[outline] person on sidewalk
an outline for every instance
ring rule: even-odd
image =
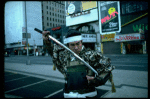
[[[60,46],[56,44],[51,44],[53,43],[49,40],[48,39],[47,34],[51,34],[50,33],[49,31],[42,31],[44,42],[49,53],[52,57],[53,58],[54,70],[57,68],[64,76],[66,83],[65,82],[64,94],[64,98],[79,98],[96,97],[97,95],[97,90],[94,88],[101,85],[104,85],[108,79],[109,79],[112,85],[112,92],[114,92],[116,91],[114,85],[114,83],[112,77],[112,72],[110,72],[114,69],[114,65],[113,67],[110,62],[110,58],[108,58],[102,55],[100,52],[92,50],[89,48],[85,48],[83,44],[82,43],[82,37],[80,32],[76,30],[72,29],[69,29],[68,31],[65,39],[64,42],[72,51],[78,55],[88,63],[96,70],[98,71],[99,75],[100,76],[95,76],[94,72],[86,67],[84,64],[77,59],[71,54],[66,50]]]

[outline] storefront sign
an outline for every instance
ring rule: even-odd
[[[143,39],[143,35],[139,33],[133,33],[135,34],[131,34],[117,35],[115,37],[115,42],[121,42],[128,41],[141,40]]]
[[[82,41],[85,42],[96,42],[96,34],[82,34]]]
[[[110,41],[114,41],[115,33],[111,33],[113,34],[107,34],[101,35],[102,42]]]
[[[99,24],[100,28],[100,33],[103,34],[116,32],[120,32],[121,30],[120,14],[120,6],[119,1],[100,1],[99,4],[99,15],[100,19],[99,22],[100,26]]]

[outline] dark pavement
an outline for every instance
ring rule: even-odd
[[[25,66],[27,57],[25,56],[13,56],[9,57],[4,57],[4,62],[12,65],[5,66],[4,75],[4,93],[6,98],[13,98],[11,97],[17,98],[21,97],[28,98],[63,98],[63,94],[64,82],[58,81],[55,80],[57,79],[64,80],[60,74],[58,74],[58,71],[53,71],[52,68],[53,62],[52,64],[52,59],[49,55],[48,57],[44,56],[30,56],[29,58],[31,62],[31,65],[26,65]],[[130,93],[135,93],[133,92],[139,91],[140,93],[145,92],[147,92],[148,87],[144,86],[147,82],[148,81],[144,81],[142,84],[141,81],[147,79],[146,75],[148,71],[148,55],[138,54],[134,55],[104,55],[106,56],[110,58],[111,58],[112,66],[113,64],[116,68],[114,74],[115,78],[114,81],[120,81],[116,83],[117,92],[120,90],[121,94],[124,93],[128,92],[126,91],[124,92],[125,89],[121,89],[125,87],[133,88]],[[106,94],[110,92],[111,85],[107,83],[105,83],[107,84],[99,88],[97,88],[98,92],[98,98],[107,97],[113,97],[114,94]],[[131,76],[133,80],[126,80],[128,75],[133,73],[131,72],[135,72],[133,76]],[[135,83],[134,81],[135,81],[138,76],[137,74],[140,74],[140,82]],[[142,94],[138,96],[144,97],[148,97],[143,94]],[[121,75],[123,75],[125,73],[124,80]],[[57,75],[59,77],[54,77],[53,75]],[[123,73],[123,74],[119,75],[117,74],[119,73]],[[124,96],[128,96],[129,95],[123,94]],[[41,72],[40,69],[44,69]],[[51,78],[51,80],[49,79],[45,79],[47,78]],[[115,97],[119,97],[118,94]],[[42,76],[43,77],[38,77],[38,76]],[[47,72],[49,71],[50,73]],[[42,74],[43,71],[43,76]],[[136,89],[138,88],[139,90]]]
[[[35,77],[19,74],[15,72],[10,72],[6,71],[4,72],[5,74],[4,73],[5,81],[5,85],[4,89],[5,97],[8,98],[12,98],[11,95],[12,95],[16,98],[21,98],[19,97],[28,98],[63,98],[63,93],[64,83],[62,83],[54,81],[43,79]],[[97,97],[100,97],[107,92],[109,91],[107,90],[105,90],[97,89],[99,94],[98,95]]]

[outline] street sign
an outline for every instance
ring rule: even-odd
[[[121,31],[121,27],[120,12],[120,6],[119,1],[99,1],[98,5],[99,9],[99,23],[100,33],[102,34],[106,34],[110,33],[119,32]]]
[[[31,33],[22,33],[23,38],[31,38]]]

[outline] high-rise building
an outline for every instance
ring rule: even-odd
[[[42,18],[43,30],[48,29],[46,28],[51,28],[63,25],[66,25],[65,9],[65,1],[43,1],[41,2],[42,4]]]
[[[28,40],[29,50],[29,52],[33,53],[34,46],[36,45],[36,48],[38,48],[42,49],[43,43],[42,35],[33,30],[35,29],[33,28],[37,28],[42,30],[42,15],[41,2],[39,1],[9,1],[5,3],[4,17],[5,37],[5,48],[11,50],[12,53],[18,55],[22,54],[26,54],[26,38],[23,37],[24,34],[22,33],[30,33],[30,37],[31,36]]]

